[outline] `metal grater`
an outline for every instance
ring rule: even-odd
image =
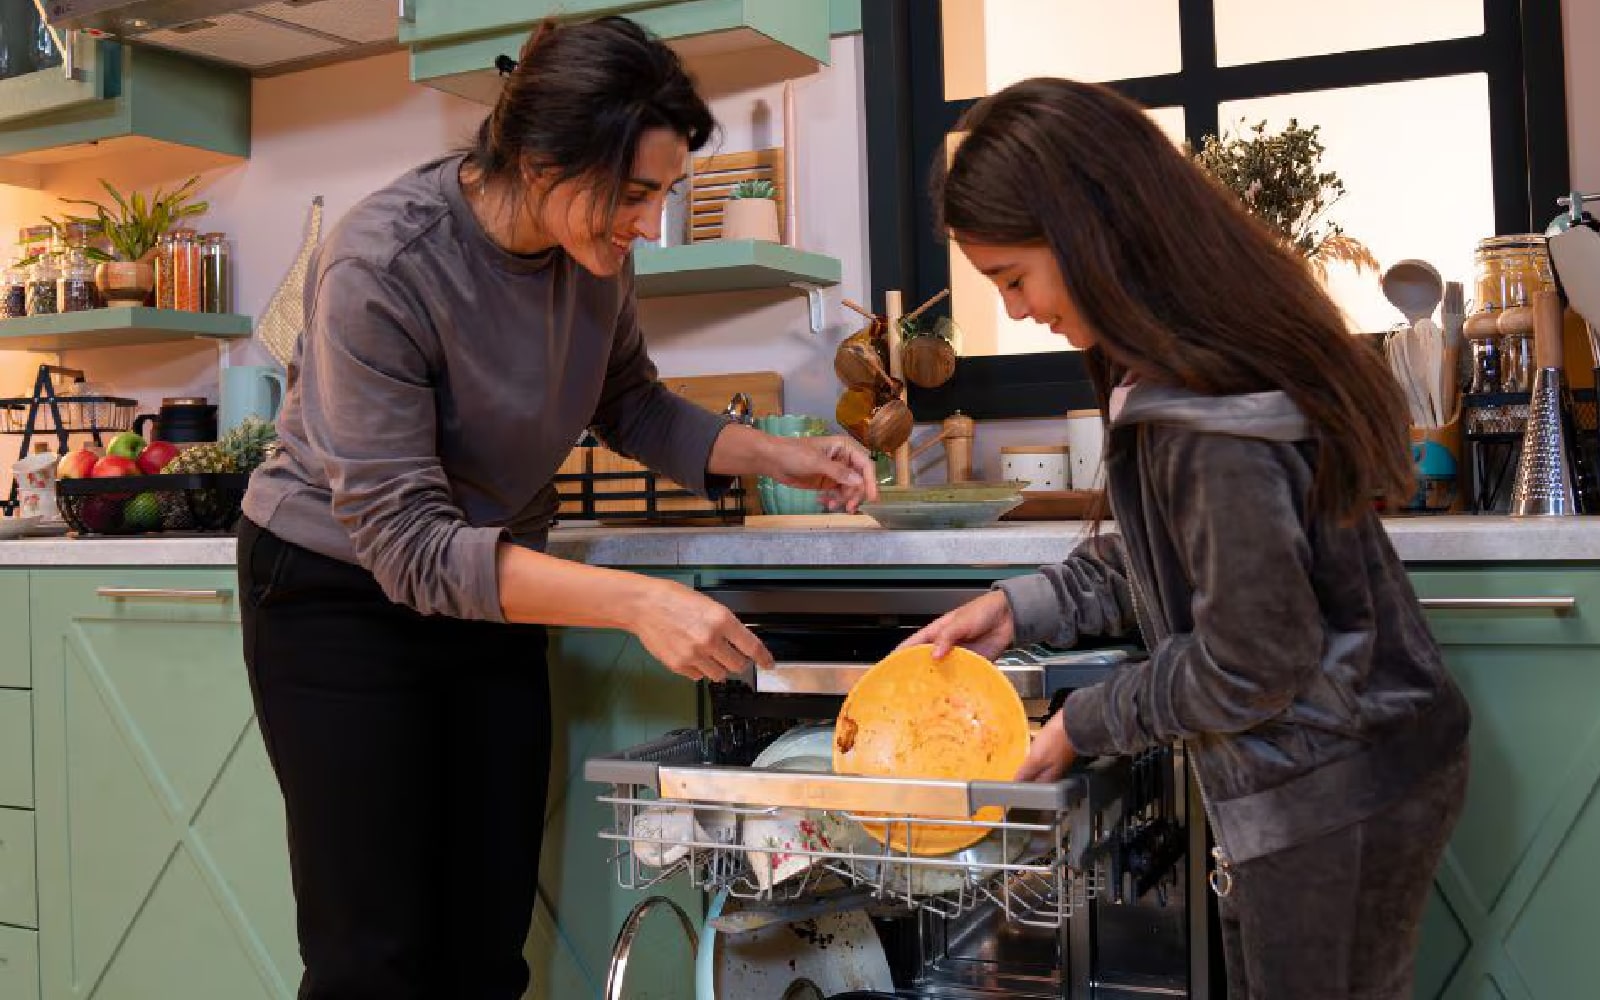
[[[1579,514],[1562,410],[1562,381],[1560,368],[1545,367],[1537,370],[1529,406],[1529,414],[1523,440],[1522,454],[1512,495],[1511,512],[1513,516],[1557,516]]]

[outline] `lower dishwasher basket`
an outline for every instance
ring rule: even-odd
[[[1119,761],[1098,762],[1051,784],[858,777],[819,772],[766,770],[750,767],[752,759],[785,727],[761,720],[729,720],[709,730],[678,730],[650,743],[585,762],[586,780],[610,786],[598,799],[612,808],[613,822],[598,835],[618,846],[611,859],[619,885],[643,890],[685,871],[695,887],[760,901],[799,899],[835,879],[866,889],[873,900],[951,917],[991,904],[1008,923],[1058,929],[1099,890],[1096,840],[1104,828],[1101,803],[1120,800]],[[802,872],[775,884],[755,877],[747,856],[764,845],[746,845],[737,832],[745,823],[798,811],[818,821],[853,826],[868,822],[892,833],[881,838],[853,838],[847,850],[820,833],[797,844],[766,845],[786,859],[805,859]],[[925,825],[982,829],[979,846],[945,856],[922,856],[910,852],[912,828]],[[982,807],[999,807],[1002,816],[990,822],[972,818]]]

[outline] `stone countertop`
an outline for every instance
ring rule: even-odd
[[[710,566],[827,567],[923,565],[1033,566],[1062,559],[1087,528],[1082,522],[1008,522],[989,528],[952,531],[892,531],[877,529],[787,530],[736,527],[634,528],[571,525],[552,532],[550,554],[600,565],[651,568]],[[1600,562],[1600,518],[1513,519],[1501,516],[1444,516],[1388,519],[1385,523],[1400,555],[1406,562]],[[225,536],[198,538],[34,538],[0,542],[0,566],[231,566],[234,562],[235,540]]]

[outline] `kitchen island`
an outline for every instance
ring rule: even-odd
[[[0,999],[292,997],[298,970],[280,800],[255,725],[242,665],[232,538],[36,539],[0,542],[0,950]],[[1438,517],[1386,521],[1451,665],[1474,705],[1474,768],[1467,810],[1439,877],[1426,931],[1417,996],[1580,996],[1600,977],[1600,957],[1585,938],[1600,916],[1600,809],[1589,804],[1600,781],[1600,520]],[[552,696],[557,725],[542,897],[528,951],[542,997],[597,997],[615,932],[639,893],[614,887],[609,845],[594,836],[611,814],[581,777],[582,760],[697,721],[695,690],[662,669],[625,633],[567,629],[552,633]],[[1085,528],[1081,523],[1029,522],[965,531],[775,531],[738,527],[661,528],[561,527],[550,538],[554,554],[705,585],[721,580],[908,579],[933,577],[979,584],[1064,557]],[[676,884],[665,891],[698,913],[694,891]],[[467,650],[459,663],[440,664],[441,673],[472,668]]]

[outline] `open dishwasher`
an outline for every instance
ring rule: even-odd
[[[1049,784],[845,776],[830,774],[829,727],[855,680],[913,631],[985,589],[965,583],[812,580],[801,583],[730,582],[703,591],[732,609],[769,646],[777,665],[744,681],[711,686],[702,726],[585,762],[585,777],[597,784],[614,820],[598,836],[613,843],[612,864],[620,885],[643,891],[677,877],[707,891],[716,924],[803,921],[846,909],[866,912],[886,958],[893,984],[875,981],[871,995],[948,1000],[1007,997],[1067,1000],[1212,996],[1210,968],[1215,930],[1207,908],[1205,823],[1181,747],[1162,748],[1134,758],[1081,760],[1063,780]],[[1121,647],[1067,651],[1032,646],[996,659],[1035,721],[1043,719],[1072,688],[1092,683],[1138,652]],[[949,855],[913,854],[913,830],[922,826],[982,828],[976,845]],[[841,994],[745,988],[718,992],[719,1000],[768,1000]],[[863,823],[900,836],[865,837]],[[993,820],[972,818],[982,807],[1000,807]]]

